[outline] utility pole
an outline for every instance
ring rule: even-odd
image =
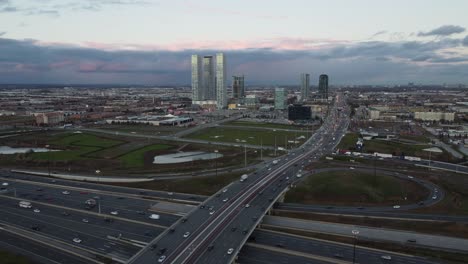
[[[246,148],[246,144],[244,144],[244,167],[247,167],[247,155]]]
[[[217,178],[217,160],[218,150],[214,150],[215,154],[215,175]]]
[[[47,160],[48,173],[48,177],[50,177],[50,151],[49,147],[51,146],[47,145],[45,146],[47,149],[47,156],[48,162]]]
[[[274,147],[274,155],[276,158],[277,152],[276,154],[277,149],[276,136],[275,134],[274,139],[274,144],[275,142]]]
[[[261,140],[261,151],[260,149],[261,153],[260,152],[261,155],[261,161],[263,161],[263,145],[262,138],[260,138]]]
[[[356,253],[355,255],[356,248],[356,244],[357,236],[359,233],[359,231],[357,230],[352,230],[352,234],[354,235],[353,252],[353,261],[352,263],[354,264],[355,262]]]

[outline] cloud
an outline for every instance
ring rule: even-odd
[[[388,31],[384,30],[380,31],[379,31],[375,33],[370,37],[373,38],[374,38],[380,35],[386,34]]]
[[[72,45],[65,43],[48,43],[32,39],[20,40],[0,38],[0,81],[5,82],[22,82],[26,80],[35,83],[110,83],[133,84],[190,84],[190,54],[214,54],[221,51],[225,52],[228,64],[228,74],[245,74],[248,84],[286,84],[297,83],[297,72],[311,71],[313,76],[323,72],[329,74],[334,83],[356,83],[379,84],[414,81],[437,82],[468,82],[468,77],[464,71],[468,64],[468,57],[463,54],[463,45],[468,39],[439,39],[431,41],[399,41],[395,42],[377,41],[352,42],[317,39],[286,38],[240,42],[233,46],[222,43],[218,46],[208,43],[185,47],[196,47],[191,49],[183,49],[181,45],[176,49],[155,45],[144,45],[126,44],[122,45],[99,43],[84,43],[80,45]],[[259,42],[265,44],[256,47]]]
[[[463,46],[468,46],[468,34],[462,41]]]
[[[6,34],[6,32],[0,32],[0,37]]]
[[[466,29],[463,27],[455,25],[444,25],[434,29],[427,32],[420,32],[419,31],[418,36],[447,36],[464,32]]]

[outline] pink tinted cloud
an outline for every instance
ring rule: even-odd
[[[270,39],[248,40],[211,41],[181,41],[162,45],[160,44],[141,44],[123,43],[119,44],[90,42],[86,42],[82,43],[82,46],[90,48],[106,50],[143,50],[147,51],[156,50],[179,51],[188,50],[233,50],[256,49],[269,49],[281,51],[282,50],[312,50],[330,47],[341,44],[346,44],[350,43],[349,41],[330,39],[298,38],[268,38]]]

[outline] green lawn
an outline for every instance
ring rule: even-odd
[[[246,121],[232,121],[230,122],[224,123],[224,125],[238,126],[247,127],[253,127],[270,128],[274,129],[275,128],[282,129],[286,129],[299,130],[307,128],[305,127],[285,124],[265,123]]]
[[[9,252],[8,251],[0,250],[0,263],[5,264],[30,264],[34,263],[26,257],[24,256]]]
[[[128,167],[140,167],[144,166],[144,154],[149,151],[160,150],[164,150],[172,148],[173,146],[161,144],[156,144],[154,145],[149,145],[139,149],[129,152],[124,155],[119,157],[120,160]]]
[[[275,131],[264,131],[244,129],[240,128],[238,129],[218,127],[211,127],[186,136],[189,138],[205,140],[209,141],[222,142],[228,142],[237,143],[241,146],[245,143],[247,144],[262,145],[260,144],[274,146],[275,144],[275,136],[276,138],[276,145],[283,147],[286,145],[286,140],[293,140],[298,137],[303,136],[307,137],[307,132],[297,132]],[[306,139],[300,139],[298,144],[302,144]],[[288,149],[289,147],[291,143],[288,143]],[[243,139],[245,142],[242,142]]]
[[[317,204],[319,203],[332,204],[357,205],[362,204],[384,204],[403,203],[406,195],[410,201],[412,196],[416,193],[408,193],[415,186],[405,186],[408,182],[397,179],[390,176],[382,175],[375,176],[372,174],[349,170],[350,171],[343,171],[325,172],[310,176],[305,181],[301,183],[286,194],[286,202]]]
[[[64,135],[57,136],[49,141],[48,142],[51,148],[67,149],[62,151],[45,152],[41,153],[32,153],[30,156],[34,159],[58,161],[62,161],[77,160],[87,159],[86,154],[94,152],[103,149],[118,145],[124,142],[103,137],[99,137],[91,134],[66,134]]]

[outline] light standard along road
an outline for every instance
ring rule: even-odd
[[[357,234],[358,236],[359,232],[358,230],[352,230],[352,233],[354,237],[353,252],[353,261],[352,263],[354,264],[355,263],[355,259],[356,253],[355,255],[356,246]]]

